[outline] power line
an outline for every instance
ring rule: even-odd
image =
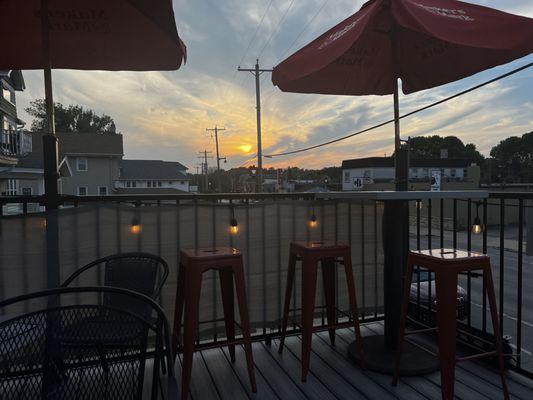
[[[247,54],[250,49],[252,44],[256,38],[260,28],[264,22],[265,18],[269,11],[273,3],[273,0],[270,0],[270,1],[267,7],[264,12],[260,21],[256,28],[256,29],[249,42],[240,60],[238,65],[242,64]],[[236,69],[234,71],[230,83],[233,84],[235,80],[237,73]],[[227,94],[227,88],[225,95]]]
[[[533,66],[533,62],[531,62],[504,74],[498,76],[492,79],[455,94],[447,97],[439,101],[435,102],[413,111],[400,116],[399,118],[402,119],[428,109],[444,103],[458,97],[490,84],[495,82]],[[355,136],[384,126],[394,122],[394,118],[384,122],[348,135],[325,142],[315,145],[291,151],[265,155],[263,156],[269,158],[295,154],[307,151],[332,144]]]
[[[300,38],[307,30],[322,11],[330,0],[325,0],[317,11],[310,20],[306,23],[304,27],[295,38],[293,41],[277,60],[275,64],[277,64],[281,61],[297,42]],[[275,92],[275,86],[268,92],[267,92],[263,99],[265,101],[271,97]]]
[[[292,0],[279,21],[277,26],[272,32],[268,39],[265,43],[257,57],[258,58],[260,58],[263,53],[268,45],[269,45],[274,36],[278,33],[281,26],[293,5],[295,0]]]

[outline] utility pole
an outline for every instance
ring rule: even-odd
[[[208,170],[208,159],[212,159],[214,157],[210,156],[207,155],[211,153],[212,152],[205,150],[199,152],[200,156],[198,158],[203,161],[202,164],[202,174],[204,174],[205,184],[204,191],[207,192],[209,191]]]
[[[258,58],[256,61],[255,68],[249,69],[238,67],[238,71],[243,72],[250,72],[255,77],[256,89],[256,99],[257,121],[257,147],[258,169],[257,173],[258,185],[258,191],[262,192],[263,177],[262,164],[262,153],[261,130],[261,112],[260,89],[260,76],[265,72],[272,72],[272,69],[260,69]]]
[[[221,131],[225,130],[225,128],[219,128],[216,124],[214,128],[206,128],[207,133],[208,132],[214,132],[215,141],[216,145],[216,153],[217,169],[217,173],[218,191],[221,192],[221,184],[220,165],[220,161],[222,160],[227,161],[226,157],[220,157],[219,152],[218,132]]]

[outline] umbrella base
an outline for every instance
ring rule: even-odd
[[[396,351],[392,350],[386,350],[384,344],[384,338],[381,334],[374,336],[363,337],[363,341],[366,369],[383,374],[392,375],[394,371]],[[403,347],[400,369],[400,376],[415,376],[427,374],[436,371],[440,369],[440,364],[438,358],[405,341]],[[359,358],[356,349],[355,341],[348,346],[348,356],[359,363]]]

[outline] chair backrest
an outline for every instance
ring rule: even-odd
[[[95,399],[109,398],[118,399],[146,399],[145,375],[151,377],[152,400],[156,398],[159,385],[159,367],[165,358],[168,363],[169,393],[176,393],[168,322],[164,313],[158,304],[148,297],[130,290],[110,287],[74,287],[53,289],[10,299],[0,302],[0,399],[30,399],[37,398],[70,399],[74,398]],[[150,319],[111,304],[105,304],[104,296],[115,295],[150,308]],[[153,363],[154,373],[145,374],[147,357],[154,357]],[[149,348],[149,337],[155,337],[155,351]],[[79,304],[73,304],[73,293],[80,298]]]
[[[90,282],[83,282],[83,285],[99,285],[122,288],[134,291],[145,295],[155,300],[159,299],[162,287],[168,276],[169,272],[168,264],[161,258],[152,254],[135,252],[137,253],[125,253],[108,256],[94,261],[77,270],[69,277],[64,282],[61,286],[64,287],[70,286],[76,279],[80,279],[84,275],[88,275],[93,269],[103,268],[103,275],[97,272],[96,277],[93,276]],[[138,310],[138,303],[129,299],[124,299],[121,295],[113,294],[106,294],[104,298],[106,304],[129,310]]]

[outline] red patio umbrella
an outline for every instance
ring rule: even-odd
[[[0,60],[0,69],[44,69],[45,87],[49,134],[44,139],[45,192],[47,196],[47,208],[54,208],[57,194],[57,146],[55,138],[55,129],[51,74],[52,68],[92,70],[132,70],[137,71],[178,69],[186,58],[186,47],[178,35],[171,0],[13,0],[0,0],[0,13],[2,20],[0,27],[0,37],[9,39],[2,42],[2,56]]]
[[[54,112],[52,90],[51,69],[112,70],[132,70],[136,71],[159,70],[177,70],[186,58],[186,47],[178,36],[171,0],[0,0],[0,36],[3,40],[1,46],[0,69],[44,69],[45,93],[48,122],[48,134],[43,136],[45,191],[45,202],[47,211],[56,209],[58,204],[57,140],[55,136]],[[46,228],[48,287],[59,286],[59,263],[58,222],[55,212],[47,212]],[[176,387],[172,387],[173,392],[177,393]],[[175,385],[171,378],[169,385]]]
[[[533,19],[515,15],[489,8],[453,0],[371,0],[364,4],[360,10],[308,44],[275,67],[272,76],[272,82],[283,91],[291,92],[345,95],[394,94],[396,129],[395,139],[396,151],[400,146],[398,100],[398,78],[402,79],[402,89],[406,94],[448,83],[527,55],[533,51]]]

